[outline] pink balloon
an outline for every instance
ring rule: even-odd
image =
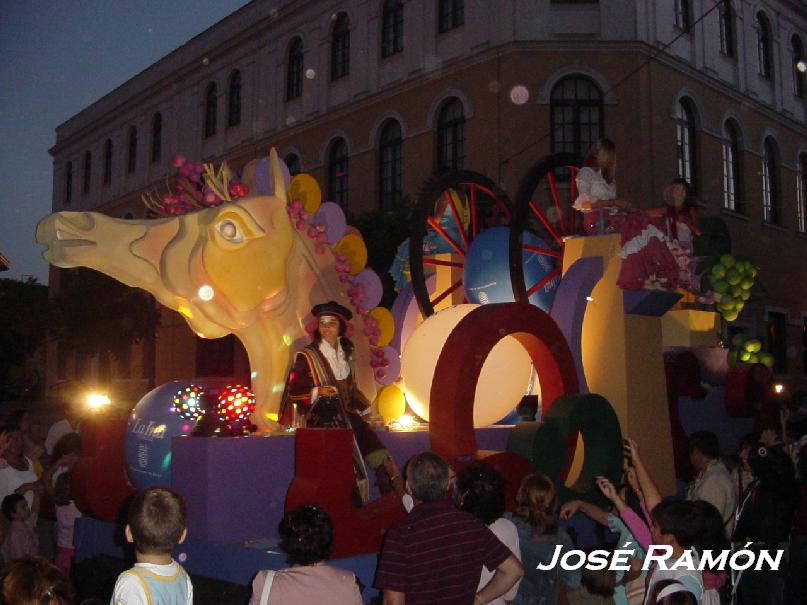
[[[354,284],[359,290],[362,306],[366,308],[374,308],[380,304],[383,294],[383,286],[380,278],[373,270],[368,268],[357,274],[354,278]]]

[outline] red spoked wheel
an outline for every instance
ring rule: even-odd
[[[547,156],[536,163],[527,173],[521,182],[515,199],[513,220],[510,231],[510,277],[516,302],[527,302],[533,294],[562,272],[563,262],[564,238],[581,232],[582,227],[577,211],[572,207],[577,195],[575,179],[582,163],[579,157],[570,153],[560,153]],[[525,284],[523,269],[523,255],[525,251],[537,253],[552,258],[555,262],[555,268],[533,284]],[[522,242],[525,230],[531,232],[544,242],[546,246],[537,246]]]
[[[435,306],[463,286],[461,278],[453,281],[448,288],[429,296],[426,279],[438,266],[445,266],[461,271],[464,264],[464,259],[472,241],[483,230],[491,227],[510,224],[513,216],[511,202],[505,193],[490,179],[484,175],[471,171],[451,171],[442,174],[427,182],[420,194],[418,204],[413,215],[409,254],[412,285],[414,294],[421,312],[425,318],[433,314]],[[460,257],[454,260],[445,260],[434,258],[430,251],[424,252],[424,244]]]

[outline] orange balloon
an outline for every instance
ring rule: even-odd
[[[354,234],[348,234],[339,240],[334,247],[335,252],[344,254],[351,266],[350,274],[355,275],[362,271],[366,267],[368,255],[366,246],[361,236]]]
[[[315,213],[320,207],[322,200],[321,191],[317,182],[311,175],[304,173],[299,173],[293,177],[290,183],[287,197],[290,201],[299,200],[303,203],[303,210],[310,215]]]
[[[371,317],[376,320],[379,331],[380,332],[375,346],[382,347],[389,345],[394,335],[395,326],[393,317],[390,311],[383,307],[376,307],[367,314]]]

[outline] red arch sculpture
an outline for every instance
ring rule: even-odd
[[[477,455],[477,445],[473,425],[473,409],[476,386],[484,363],[493,347],[504,337],[510,335],[517,339],[529,354],[540,380],[542,400],[547,408],[560,395],[579,393],[579,387],[575,364],[571,351],[563,334],[552,318],[538,307],[523,303],[503,303],[480,306],[472,311],[461,320],[449,335],[438,359],[430,394],[429,427],[432,450],[452,462]]]

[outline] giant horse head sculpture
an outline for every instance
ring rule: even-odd
[[[36,230],[37,241],[47,247],[43,255],[48,262],[60,268],[90,267],[131,286],[147,290],[164,306],[179,312],[199,337],[218,338],[232,333],[241,340],[248,354],[257,406],[252,420],[261,427],[272,427],[270,415],[278,410],[292,353],[309,341],[304,326],[312,305],[329,300],[347,301],[346,285],[339,281],[332,256],[314,254],[313,245],[296,231],[287,213],[286,190],[275,150],[271,149],[269,165],[272,195],[248,198],[170,218],[122,220],[94,212],[61,211],[42,219]],[[359,330],[355,341],[359,387],[372,399],[376,387],[369,365],[369,343]]]

